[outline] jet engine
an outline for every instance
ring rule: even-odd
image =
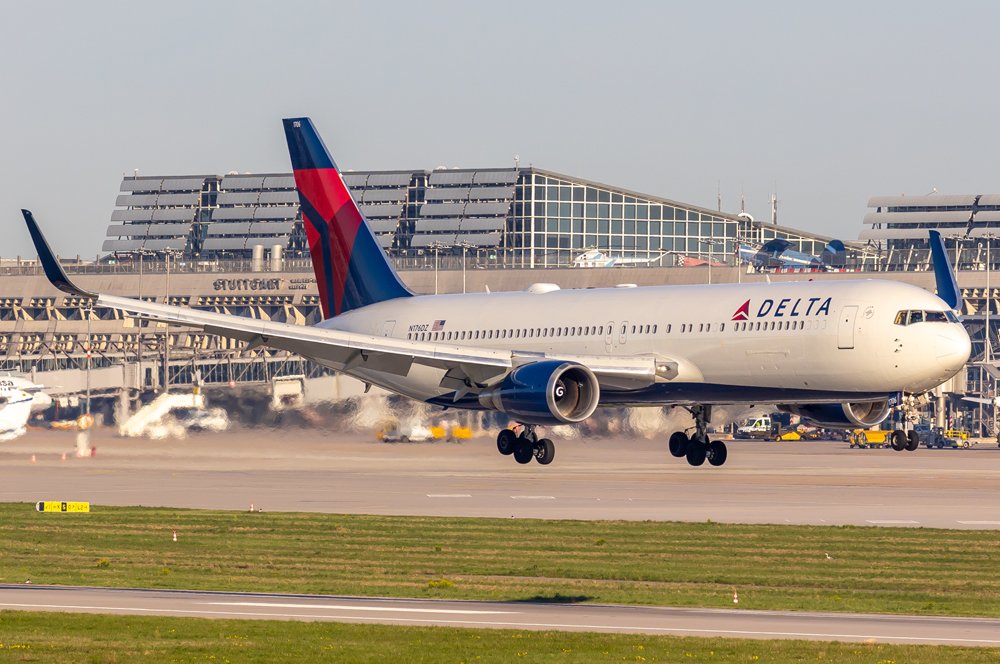
[[[481,393],[479,397],[481,405],[504,413],[524,424],[559,424],[580,422],[589,417],[598,405],[600,391],[598,382],[592,371],[583,365],[555,360],[544,360],[519,366],[506,376],[499,385]]]
[[[792,404],[778,405],[778,409],[801,417],[820,427],[829,428],[866,428],[880,424],[888,416],[890,408],[887,399],[871,402],[866,402],[798,405]]]

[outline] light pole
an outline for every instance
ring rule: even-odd
[[[708,246],[708,284],[711,285],[712,283],[712,248],[720,241],[713,239],[704,239],[699,241],[702,245]]]
[[[170,375],[169,377],[170,358],[169,322],[166,326],[163,339],[163,383],[164,393],[168,393],[169,389]],[[169,304],[170,265],[173,255],[178,252],[170,248],[164,248],[165,274],[165,287],[164,304]]]
[[[473,246],[465,242],[459,242],[457,246],[461,247],[462,253],[462,290],[463,294],[467,292],[466,285],[466,271],[467,249]]]
[[[429,245],[429,248],[433,249],[435,258],[434,263],[434,293],[435,295],[439,294],[439,250],[448,246],[436,241]]]

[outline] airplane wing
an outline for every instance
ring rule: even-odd
[[[594,355],[552,355],[536,352],[486,348],[388,338],[313,326],[301,326],[203,311],[86,291],[71,281],[54,255],[30,211],[22,210],[27,225],[47,278],[58,289],[71,294],[95,299],[96,306],[117,309],[147,320],[201,329],[207,333],[243,341],[253,346],[264,346],[287,351],[320,361],[334,369],[347,372],[359,368],[405,376],[415,363],[447,370],[440,386],[469,394],[498,382],[515,367],[544,359],[556,359],[582,364],[594,373],[603,389],[636,389],[683,375],[687,380],[700,375],[689,363],[660,356],[609,357]]]

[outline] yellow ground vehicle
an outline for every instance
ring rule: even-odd
[[[882,448],[889,447],[891,443],[890,437],[893,431],[855,429],[850,440],[850,447],[867,449],[872,448]]]
[[[789,431],[780,432],[773,437],[776,442],[787,441],[797,441],[802,440],[802,436],[798,431],[794,430],[787,430]]]

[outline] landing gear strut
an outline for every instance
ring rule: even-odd
[[[711,466],[722,466],[727,461],[727,446],[721,441],[710,441],[707,432],[707,426],[711,416],[711,406],[698,405],[685,408],[691,413],[695,421],[695,432],[689,437],[685,431],[679,431],[672,434],[668,443],[670,454],[676,458],[685,457],[691,466],[701,466],[707,460]]]
[[[510,429],[504,429],[499,432],[497,439],[497,447],[499,452],[504,455],[512,455],[518,464],[528,464],[534,458],[539,464],[548,465],[554,460],[555,452],[555,445],[550,439],[537,437],[534,425],[520,425],[521,431],[517,433]]]

